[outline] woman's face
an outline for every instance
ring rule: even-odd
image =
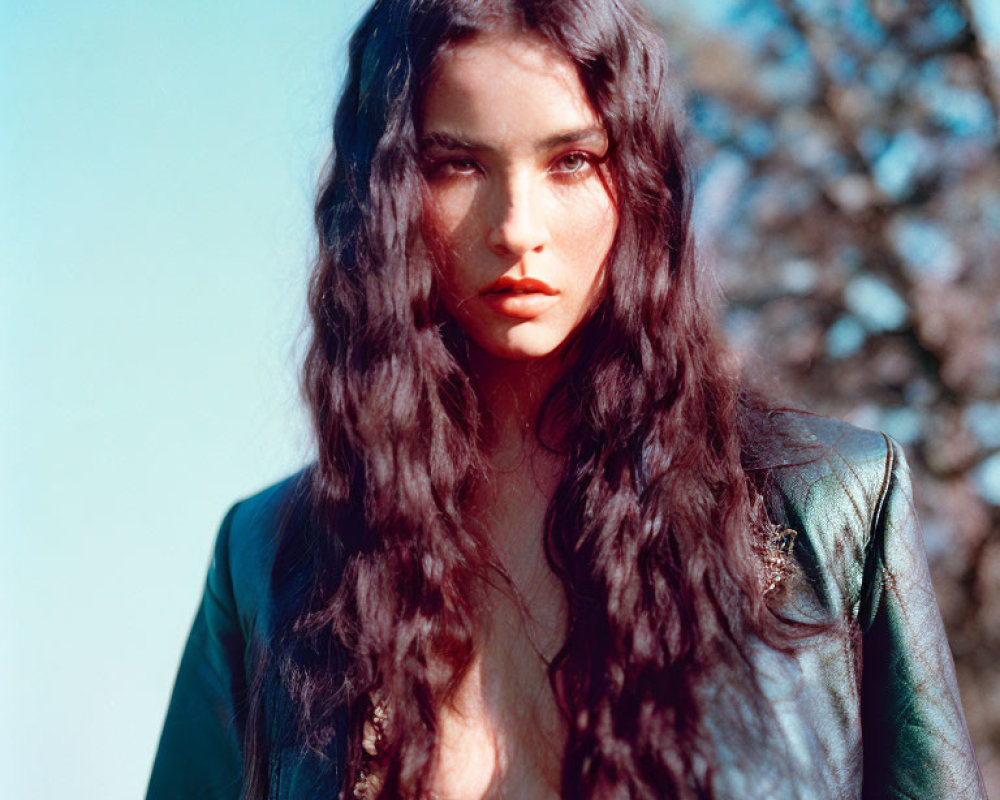
[[[424,218],[425,234],[442,269],[440,288],[443,302],[472,341],[496,357],[521,360],[546,356],[560,347],[597,299],[603,286],[603,267],[616,231],[617,215],[604,162],[609,145],[607,135],[588,100],[573,63],[538,36],[493,34],[477,36],[444,52],[424,98],[420,131],[422,166],[430,192]]]

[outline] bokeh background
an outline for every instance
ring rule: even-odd
[[[0,0],[0,769],[4,798],[134,798],[142,794],[184,638],[197,604],[215,530],[229,504],[299,467],[309,459],[309,436],[296,391],[295,364],[302,347],[304,282],[312,252],[311,202],[327,146],[330,109],[342,76],[347,35],[366,3],[361,0],[126,3],[120,0],[26,4]],[[703,257],[717,266],[726,293],[728,334],[750,364],[792,403],[887,431],[904,444],[914,473],[925,539],[958,668],[968,719],[992,795],[1000,796],[1000,293],[1000,165],[997,126],[1000,73],[1000,4],[993,0],[673,0],[647,0],[664,30],[688,99],[691,151],[698,169],[696,220]]]
[[[666,1],[655,7],[687,90],[693,150],[699,168],[696,219],[705,258],[716,263],[728,301],[726,321],[731,340],[757,374],[792,404],[885,431],[904,445],[913,474],[925,541],[956,664],[970,728],[991,796],[1000,797],[1000,314],[1000,149],[997,136],[1000,93],[1000,3],[995,0],[739,0],[700,10]]]

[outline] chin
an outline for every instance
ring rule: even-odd
[[[526,362],[544,358],[551,355],[558,350],[565,338],[530,336],[518,336],[514,335],[502,340],[484,337],[475,342],[481,348],[493,357],[510,361],[517,361]]]

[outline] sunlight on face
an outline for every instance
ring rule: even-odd
[[[588,99],[572,61],[535,35],[490,34],[477,36],[444,52],[425,97],[420,128],[421,160],[431,195],[423,224],[442,271],[440,286],[443,302],[473,342],[495,357],[520,360],[545,356],[557,350],[595,302],[603,286],[603,266],[616,232],[617,216],[604,163],[610,142]]]

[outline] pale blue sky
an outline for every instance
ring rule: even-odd
[[[343,45],[364,4],[361,0],[262,2],[17,2],[2,0],[0,7],[0,559],[0,760],[4,796],[20,800],[137,798],[142,795],[184,637],[196,607],[216,527],[230,503],[297,468],[307,458],[308,440],[296,393],[293,353],[303,317],[304,281],[312,246],[311,207],[317,175],[328,148],[330,112],[343,69]]]

